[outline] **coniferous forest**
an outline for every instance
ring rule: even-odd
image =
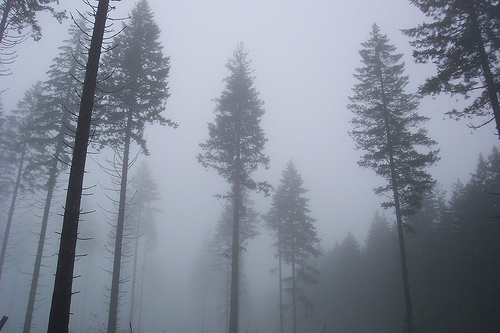
[[[201,1],[119,0],[44,1],[0,0],[0,332],[89,332],[255,333],[404,332],[500,332],[500,2],[496,0],[395,0],[336,2]]]

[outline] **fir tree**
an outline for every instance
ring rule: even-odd
[[[396,54],[394,46],[390,45],[387,36],[381,34],[378,26],[374,24],[370,39],[362,44],[363,48],[360,53],[364,67],[357,68],[355,76],[359,81],[353,88],[354,94],[350,99],[352,103],[348,107],[355,115],[352,121],[353,129],[350,134],[356,142],[357,148],[366,152],[358,163],[360,166],[372,169],[386,180],[388,184],[375,188],[375,194],[389,193],[390,200],[383,203],[384,208],[394,207],[396,216],[406,303],[407,328],[409,332],[414,332],[414,327],[409,282],[408,278],[404,231],[405,219],[415,213],[421,205],[422,195],[432,188],[434,182],[431,176],[424,169],[438,160],[437,151],[433,150],[424,153],[415,147],[430,148],[436,143],[428,137],[425,129],[419,126],[428,119],[417,114],[418,101],[416,95],[405,93],[408,77],[403,75],[405,65],[400,61],[403,54]]]
[[[427,79],[424,85],[420,86],[420,93],[434,95],[444,92],[453,95],[462,95],[466,98],[473,97],[471,104],[462,110],[452,110],[449,114],[457,118],[478,116],[487,117],[486,123],[495,120],[498,133],[500,138],[500,106],[499,101],[500,85],[498,64],[500,59],[500,5],[499,1],[483,0],[439,0],[411,0],[427,17],[431,18],[432,22],[419,24],[416,28],[403,30],[404,33],[415,39],[410,43],[415,49],[413,55],[416,61],[420,63],[432,62],[437,65],[437,74]],[[494,113],[491,117],[490,107]]]
[[[314,224],[315,220],[309,216],[308,199],[303,196],[308,191],[302,187],[303,180],[291,160],[284,171],[278,188],[273,198],[271,209],[265,217],[270,229],[274,231],[277,239],[276,243],[280,284],[280,327],[283,327],[283,309],[281,277],[281,262],[291,265],[291,277],[285,280],[290,282],[289,292],[292,299],[292,307],[293,333],[297,332],[297,303],[301,302],[307,311],[312,311],[313,305],[305,295],[303,290],[298,283],[309,283],[316,284],[316,270],[307,264],[306,259],[312,255],[317,256],[321,253],[315,247],[319,241]]]
[[[210,167],[216,170],[232,187],[231,199],[234,208],[232,229],[231,280],[231,291],[229,332],[234,333],[238,332],[239,263],[240,245],[240,217],[243,210],[242,193],[244,189],[254,190],[259,188],[267,191],[268,183],[258,183],[251,177],[260,165],[268,167],[269,159],[263,152],[266,140],[260,124],[261,117],[264,113],[263,103],[259,98],[256,90],[253,85],[254,80],[248,59],[247,61],[248,52],[244,50],[243,45],[239,44],[226,65],[230,72],[229,76],[225,78],[226,87],[220,97],[216,99],[217,105],[215,109],[215,123],[208,123],[209,133],[209,139],[200,145],[205,152],[198,155],[198,161],[205,167]]]
[[[117,320],[121,261],[126,204],[128,173],[130,165],[130,152],[131,144],[135,142],[145,154],[149,154],[144,136],[144,131],[146,123],[175,126],[175,124],[162,116],[168,96],[168,90],[169,58],[164,56],[160,42],[160,31],[154,20],[153,14],[147,0],[139,0],[131,13],[130,21],[122,33],[116,37],[115,42],[117,46],[106,57],[105,62],[114,73],[110,82],[120,90],[109,95],[109,105],[102,115],[103,123],[102,134],[99,138],[100,143],[112,147],[120,156],[121,165],[116,166],[120,171],[118,182],[120,187],[113,265],[113,269],[108,326],[108,332],[116,332]]]

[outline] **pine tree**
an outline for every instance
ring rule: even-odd
[[[81,97],[78,120],[73,149],[63,222],[54,287],[49,318],[48,332],[68,332],[74,267],[76,252],[76,245],[78,234],[78,227],[87,149],[90,137],[90,131],[100,56],[109,8],[109,0],[99,0],[95,14],[95,19],[86,66],[85,75]]]
[[[118,317],[118,305],[121,263],[128,177],[128,170],[130,166],[130,149],[132,143],[136,142],[145,154],[149,154],[144,136],[144,130],[147,123],[158,123],[162,125],[176,126],[173,122],[163,117],[161,113],[165,110],[165,103],[169,96],[167,82],[170,67],[169,58],[164,56],[160,42],[160,30],[154,21],[153,14],[147,0],[139,0],[130,14],[130,21],[123,32],[114,41],[117,46],[107,56],[105,62],[114,73],[110,83],[120,90],[109,95],[109,105],[101,116],[103,120],[103,130],[99,140],[101,144],[111,146],[120,156],[121,165],[116,167],[121,169],[119,177],[119,201],[113,263],[113,269],[108,326],[108,332],[115,333]]]
[[[39,180],[42,179],[46,171],[45,159],[48,153],[46,143],[50,138],[50,133],[46,132],[37,132],[37,126],[43,119],[40,110],[40,97],[42,94],[42,86],[40,81],[25,92],[23,99],[19,101],[16,109],[12,111],[12,114],[6,117],[6,121],[5,128],[2,132],[3,148],[7,149],[3,153],[7,155],[7,160],[2,162],[2,168],[11,168],[17,172],[9,172],[11,177],[6,181],[11,183],[10,203],[0,255],[0,279],[4,264],[8,243],[16,205],[18,204],[18,195],[20,191],[27,192],[32,192],[41,187]]]
[[[273,197],[272,205],[270,210],[265,217],[270,229],[274,231],[277,239],[275,244],[277,248],[278,264],[280,283],[280,327],[283,327],[283,313],[281,277],[281,262],[291,265],[291,276],[288,280],[292,286],[288,289],[292,298],[292,308],[293,332],[297,333],[297,303],[301,302],[307,311],[313,309],[312,305],[300,287],[299,282],[317,284],[315,276],[316,270],[306,263],[306,259],[311,256],[317,256],[321,253],[315,247],[319,241],[314,224],[315,220],[309,216],[308,200],[303,195],[308,191],[302,187],[303,180],[291,160],[284,171],[277,191]]]
[[[500,138],[500,106],[499,102],[500,84],[498,63],[500,59],[500,2],[490,0],[442,0],[438,1],[422,0],[410,0],[427,16],[433,20],[428,23],[422,23],[415,28],[403,30],[406,35],[415,39],[410,43],[415,49],[413,55],[416,61],[420,63],[434,62],[437,66],[437,74],[427,79],[420,89],[423,94],[435,95],[443,92],[453,95],[462,95],[466,98],[473,97],[472,103],[461,111],[455,110],[448,113],[456,118],[477,116],[488,117],[486,123],[494,120]],[[490,107],[494,113],[491,117]],[[479,97],[476,92],[480,92]]]
[[[231,267],[231,292],[229,333],[236,333],[238,329],[239,267],[240,241],[240,217],[243,209],[242,194],[243,189],[255,190],[257,189],[268,190],[268,183],[258,183],[252,178],[252,174],[261,165],[267,167],[270,159],[262,152],[266,141],[260,122],[261,118],[264,113],[263,105],[253,84],[254,80],[250,66],[250,61],[247,60],[248,52],[244,50],[243,45],[239,44],[226,65],[230,72],[229,76],[225,78],[226,87],[220,97],[216,99],[217,105],[215,109],[215,123],[208,123],[209,133],[209,139],[200,145],[204,153],[198,155],[198,161],[205,167],[210,167],[216,170],[232,187],[231,197],[234,209],[233,216]]]
[[[366,151],[358,163],[362,167],[370,168],[387,181],[387,185],[375,188],[375,193],[379,195],[389,193],[389,200],[383,203],[384,208],[394,207],[396,216],[406,305],[407,332],[414,332],[414,328],[409,281],[408,276],[404,232],[404,220],[416,212],[421,205],[422,195],[432,188],[434,182],[431,177],[424,169],[438,160],[436,149],[425,153],[415,147],[430,148],[436,143],[427,136],[427,131],[419,126],[428,119],[417,114],[418,101],[416,95],[404,93],[409,78],[403,75],[404,63],[400,62],[403,54],[396,54],[394,46],[390,45],[387,36],[381,34],[378,26],[374,24],[370,39],[362,44],[363,48],[360,53],[364,67],[357,68],[355,76],[359,81],[353,88],[354,96],[350,98],[352,104],[347,106],[355,115],[352,121],[353,129],[350,134],[356,142],[357,148]]]

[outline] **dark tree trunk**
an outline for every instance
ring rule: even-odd
[[[83,181],[84,176],[87,148],[89,141],[92,111],[102,44],[108,10],[109,0],[99,0],[87,64],[76,133],[65,207],[58,259],[48,327],[48,333],[63,333],[68,332],[75,256]]]
[[[120,190],[120,195],[118,213],[116,235],[114,252],[112,281],[110,302],[108,322],[108,333],[116,333],[118,313],[119,287],[120,283],[120,275],[123,240],[125,214],[126,206],[126,197],[129,162],[130,143],[131,139],[132,123],[133,110],[131,107],[127,113],[127,123],[125,135],[125,143],[123,155]]]
[[[7,246],[11,228],[14,211],[16,206],[17,196],[21,181],[26,151],[26,142],[23,146],[21,155],[19,163],[18,172],[15,185],[13,191],[11,203],[8,214],[7,222],[2,244],[2,248],[0,254],[0,281],[1,277],[6,254]]]
[[[486,87],[491,107],[492,107],[497,130],[497,134],[500,139],[500,105],[498,97],[498,88],[495,82],[488,57],[485,48],[483,37],[481,33],[474,2],[470,0],[468,7],[472,25],[472,33],[477,44],[476,43],[477,50],[479,54],[479,58],[483,72],[484,82],[486,83]]]

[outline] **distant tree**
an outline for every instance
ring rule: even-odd
[[[11,183],[10,202],[0,256],[0,278],[4,266],[5,258],[15,209],[18,202],[18,195],[20,191],[31,192],[40,188],[39,180],[46,170],[43,163],[47,153],[45,143],[50,137],[49,133],[44,132],[35,134],[37,130],[37,125],[42,119],[40,112],[40,104],[39,100],[42,93],[42,89],[41,82],[38,82],[25,92],[24,98],[19,101],[16,109],[13,110],[11,115],[7,116],[5,127],[2,131],[2,146],[3,152],[6,156],[6,160],[2,161],[2,169],[12,168],[12,170],[7,170],[6,174],[10,176],[5,182]],[[15,170],[18,172],[11,172]]]
[[[140,309],[142,306],[141,302],[136,302],[136,293],[138,265],[138,259],[140,239],[144,239],[144,258],[156,242],[155,213],[162,210],[154,207],[153,203],[161,198],[158,189],[158,185],[152,175],[151,171],[146,162],[142,162],[132,178],[130,185],[133,191],[133,200],[128,219],[135,221],[134,225],[136,232],[133,240],[134,246],[132,275],[131,284],[132,282],[129,322],[133,327],[140,327],[140,322],[134,320],[134,311],[137,305]],[[144,283],[143,278],[140,284]]]
[[[364,67],[357,68],[355,76],[359,81],[353,88],[354,94],[350,99],[352,103],[348,107],[355,115],[352,121],[353,129],[350,134],[356,142],[357,148],[366,151],[358,164],[363,167],[372,169],[387,181],[387,185],[375,188],[375,193],[380,195],[390,192],[389,201],[383,203],[384,208],[394,207],[396,216],[403,279],[406,302],[407,329],[410,333],[414,332],[414,328],[409,281],[408,277],[404,230],[404,221],[420,207],[422,195],[431,189],[434,184],[431,176],[424,169],[438,160],[437,151],[432,149],[424,154],[423,149],[431,147],[437,143],[428,137],[425,129],[419,126],[428,119],[417,114],[418,99],[415,95],[405,93],[404,89],[408,82],[408,76],[403,76],[404,63],[400,62],[402,54],[395,54],[396,48],[389,44],[387,36],[381,34],[378,26],[374,24],[370,39],[362,44],[363,48],[360,53]]]
[[[144,136],[144,130],[147,123],[158,123],[162,125],[176,126],[176,124],[162,116],[169,93],[167,81],[170,67],[169,58],[164,56],[160,42],[160,30],[154,20],[153,13],[146,0],[139,0],[131,12],[129,23],[122,33],[118,35],[114,41],[117,46],[111,50],[105,60],[107,66],[114,74],[110,81],[119,90],[109,95],[108,105],[101,116],[103,122],[101,135],[98,140],[104,145],[112,147],[120,155],[119,176],[119,199],[113,264],[113,268],[108,325],[108,332],[112,333],[116,332],[118,309],[118,303],[123,235],[125,218],[128,177],[128,172],[130,165],[130,152],[131,144],[135,141],[145,154],[149,154]]]
[[[291,277],[287,279],[291,285],[288,290],[291,295],[292,308],[293,332],[297,333],[297,303],[300,302],[307,310],[313,310],[313,305],[306,296],[303,289],[299,287],[299,283],[306,283],[317,284],[315,276],[317,272],[314,268],[307,264],[306,259],[311,256],[320,256],[320,251],[315,247],[319,241],[314,224],[315,220],[309,216],[308,199],[303,196],[308,191],[302,187],[303,180],[291,160],[282,174],[280,184],[273,198],[271,209],[265,216],[269,228],[275,232],[277,252],[280,283],[280,327],[283,327],[283,308],[281,284],[282,277],[281,262],[291,265]]]
[[[53,3],[59,4],[59,0],[42,0],[38,1],[26,0],[2,0],[0,4],[0,50],[4,51],[14,46],[23,40],[23,32],[29,27],[32,38],[37,41],[42,37],[41,28],[36,17],[38,12],[49,11],[60,23],[66,16],[65,11],[56,11],[53,6]],[[7,63],[14,59],[11,58],[6,60]],[[2,64],[1,59],[0,64]]]
[[[70,37],[60,49],[60,53],[54,60],[48,73],[49,78],[43,85],[43,95],[39,96],[39,119],[31,132],[32,136],[41,137],[51,135],[43,142],[47,149],[44,161],[47,172],[44,176],[46,193],[40,231],[27,308],[23,332],[27,333],[30,331],[42,261],[44,246],[54,191],[55,191],[58,177],[62,171],[66,169],[69,162],[69,153],[68,148],[72,143],[72,139],[75,129],[74,122],[70,113],[79,103],[77,92],[81,83],[75,78],[79,76],[80,64],[85,63],[84,54],[84,42],[83,38],[85,26],[84,21],[79,21],[78,26],[72,25],[69,31]]]
[[[78,226],[86,158],[89,141],[95,93],[101,50],[109,7],[109,0],[99,0],[95,14],[95,19],[86,66],[85,76],[81,98],[80,108],[73,150],[66,200],[56,272],[48,328],[48,332],[69,332],[69,319],[76,245],[78,234]]]
[[[230,72],[229,76],[225,78],[226,87],[220,97],[216,99],[217,105],[215,109],[215,123],[208,123],[209,131],[209,139],[200,145],[204,153],[198,155],[198,160],[205,168],[210,167],[214,169],[232,186],[231,197],[234,206],[232,231],[231,278],[231,292],[229,333],[236,333],[238,329],[239,266],[240,242],[240,217],[243,210],[242,193],[243,189],[254,190],[258,189],[267,190],[268,185],[264,183],[258,183],[252,178],[252,174],[261,165],[268,167],[270,159],[262,152],[266,141],[260,122],[261,118],[264,113],[263,105],[253,84],[254,80],[250,67],[250,63],[247,59],[248,53],[240,43],[226,65]]]
[[[422,23],[415,28],[403,30],[404,34],[415,39],[410,44],[415,48],[413,55],[416,61],[420,63],[432,62],[437,65],[437,74],[427,79],[424,85],[420,86],[420,93],[434,95],[444,92],[453,95],[462,95],[466,98],[473,97],[472,103],[462,110],[453,110],[448,114],[457,118],[478,116],[483,117],[488,117],[486,124],[494,120],[500,138],[500,106],[499,102],[500,84],[499,74],[500,48],[500,2],[490,0],[449,0],[445,1],[425,0],[409,0],[432,20],[428,23]],[[490,107],[494,113],[491,115]]]

